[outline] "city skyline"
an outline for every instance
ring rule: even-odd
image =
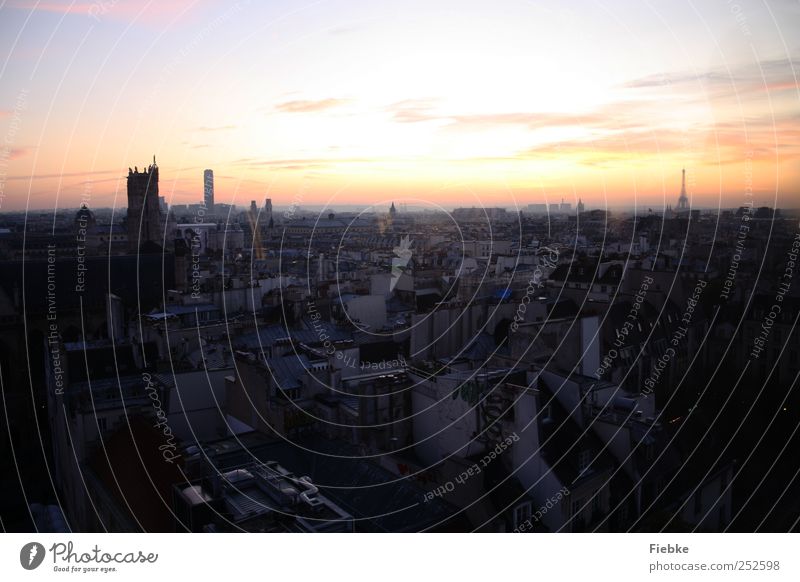
[[[168,569],[215,571],[237,579],[261,570],[293,576],[324,559],[348,580],[379,574],[390,556],[412,556],[457,576],[446,544],[425,558],[426,542],[330,557],[299,540],[298,553],[218,545],[206,564],[174,552],[181,534],[249,533],[437,533],[463,548],[450,534],[481,532],[482,559],[463,569],[467,577],[510,579],[528,568],[523,533],[564,534],[546,553],[544,575],[598,574],[621,581],[655,573],[701,570],[705,579],[747,571],[797,579],[788,542],[758,534],[800,532],[800,199],[800,0],[536,2],[314,0],[310,2],[233,0],[7,0],[0,3],[0,455],[0,523],[10,558],[0,568],[69,574],[110,573],[166,579]],[[578,533],[633,533],[614,553],[572,543]],[[148,569],[132,570],[122,533],[161,533],[140,538]],[[723,541],[691,533],[741,535]],[[390,578],[408,575],[391,565]]]
[[[475,2],[372,6],[354,2],[320,2],[298,7],[283,2],[264,7],[246,1],[227,6],[177,1],[141,8],[128,3],[16,2],[3,6],[0,117],[3,187],[0,211],[61,207],[123,207],[127,167],[157,156],[162,166],[161,193],[169,204],[192,204],[203,198],[203,168],[215,169],[215,202],[242,205],[269,197],[279,206],[368,205],[376,200],[431,200],[443,206],[515,206],[564,200],[598,208],[675,206],[680,186],[678,172],[686,167],[688,199],[694,208],[735,208],[752,200],[755,206],[796,207],[800,182],[796,71],[793,64],[800,47],[783,33],[800,25],[798,4],[778,1],[766,11],[749,2],[708,6],[614,2],[604,6],[552,9],[511,1],[501,11]]]

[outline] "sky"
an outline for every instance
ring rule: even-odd
[[[688,194],[694,207],[800,206],[800,1],[568,0],[561,1],[473,0],[290,1],[126,0],[70,1],[0,0],[0,210],[125,206],[127,168],[147,166],[155,154],[160,170],[160,194],[175,205],[201,201],[204,168],[214,169],[216,201],[244,205],[271,197],[275,206],[340,205],[387,206],[392,200],[410,205],[523,207],[531,203],[581,200],[591,208],[660,208],[677,203],[682,168],[686,169]]]

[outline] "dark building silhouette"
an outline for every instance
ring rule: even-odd
[[[85,237],[87,233],[95,228],[96,224],[96,220],[92,211],[83,203],[81,207],[77,212],[74,219],[75,231],[83,235],[85,243]]]
[[[208,211],[214,211],[214,183],[213,170],[207,168],[204,172],[204,203]]]
[[[159,202],[158,177],[158,170],[154,155],[153,162],[146,170],[139,172],[137,167],[129,171],[127,179],[127,192],[128,200],[127,223],[129,246],[129,250],[135,253],[139,252],[145,243],[152,243],[160,247],[163,236],[161,229],[162,223]],[[147,246],[152,249],[152,244]]]

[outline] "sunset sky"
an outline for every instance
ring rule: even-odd
[[[245,205],[271,196],[275,205],[370,204],[386,200],[434,202],[444,206],[515,205],[582,198],[588,207],[659,207],[677,202],[681,168],[687,168],[690,198],[696,207],[735,207],[746,203],[751,180],[754,204],[800,207],[800,1],[685,2],[681,0],[526,2],[514,0],[268,1],[213,2],[200,0],[116,1],[5,0],[0,6],[0,211],[77,206],[85,195],[90,207],[126,206],[125,179],[128,167],[146,165],[155,153],[161,172],[161,194],[176,205],[201,201],[204,168],[215,169],[217,201]]]

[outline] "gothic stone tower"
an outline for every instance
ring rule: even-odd
[[[142,172],[138,172],[138,167],[133,170],[129,169],[127,180],[127,195],[128,199],[127,224],[129,247],[130,252],[137,253],[147,241],[162,247],[163,232],[161,231],[162,223],[159,204],[158,171],[154,156],[152,165]]]

